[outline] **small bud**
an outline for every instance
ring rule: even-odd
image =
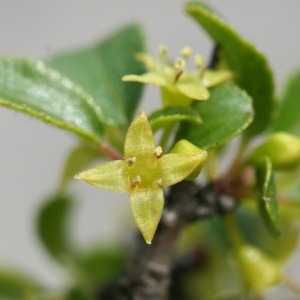
[[[290,134],[283,132],[279,132],[273,134],[262,144],[255,149],[250,157],[249,161],[254,164],[259,163],[260,159],[266,156],[270,157],[272,164],[275,169],[280,169],[292,167],[298,165],[300,162],[300,139]]]
[[[241,265],[242,271],[247,283],[254,291],[258,292],[262,292],[268,288],[274,285],[279,283],[281,275],[280,274],[280,267],[278,263],[272,260],[262,252],[258,249],[252,246],[248,245],[242,245],[237,252],[240,265]]]
[[[202,170],[203,166],[207,159],[207,152],[204,150],[198,147],[186,140],[182,139],[175,144],[171,151],[171,153],[175,153],[192,154],[202,154],[202,158],[195,170],[186,178],[184,179],[188,180],[192,180],[196,178]]]
[[[191,55],[192,51],[190,47],[184,47],[181,51],[181,55],[185,58],[187,58]]]
[[[158,158],[161,158],[163,154],[163,152],[162,147],[158,146],[154,151],[154,155]]]
[[[133,157],[126,158],[125,160],[128,166],[132,166],[135,162],[136,161],[136,157],[133,156]]]

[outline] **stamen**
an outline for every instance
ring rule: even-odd
[[[131,184],[131,187],[134,188],[139,184],[141,183],[141,176],[139,175],[137,175],[133,180]]]
[[[207,69],[206,65],[205,67],[203,67],[200,71],[200,79],[202,80]]]
[[[162,178],[158,178],[160,179],[157,179],[156,184],[157,182],[157,184],[161,189],[163,187],[163,183]]]
[[[191,55],[192,51],[193,50],[189,47],[184,47],[181,51],[181,55],[185,58],[187,58]]]
[[[161,59],[165,59],[166,58],[168,54],[168,50],[166,46],[165,45],[161,45],[159,48],[159,56]]]
[[[135,162],[136,161],[136,157],[132,156],[134,157],[130,157],[126,159],[125,160],[128,166],[132,166]]]
[[[175,69],[182,71],[185,67],[186,65],[186,61],[182,58],[177,58],[175,62],[174,61],[174,65]]]
[[[154,150],[153,154],[154,152],[154,155],[158,158],[162,157],[163,153],[162,147],[160,146],[159,146]]]
[[[185,71],[181,70],[176,74],[174,81],[174,84],[176,84],[183,73]]]
[[[204,60],[202,56],[198,54],[196,55],[195,56],[195,63],[197,67],[202,68]]]

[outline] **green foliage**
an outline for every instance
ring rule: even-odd
[[[265,225],[265,220],[258,215],[254,209],[251,210],[243,208],[239,209],[236,214],[238,225],[243,237],[247,243],[255,246],[263,251],[275,260],[283,264],[288,259],[295,249],[298,239],[298,230],[294,226],[294,220],[300,217],[300,208],[293,207],[293,208],[286,207],[278,211],[282,227],[282,234],[279,239],[274,234],[270,234],[269,227]],[[292,218],[290,211],[292,210],[296,212],[296,216]]]
[[[70,210],[72,207],[72,201],[70,197],[64,196],[59,194],[50,198],[43,206],[38,214],[37,222],[37,226],[38,234],[45,248],[52,256],[60,261],[62,261],[68,257],[73,251],[72,247],[72,243],[70,241],[70,234],[68,225],[68,219],[70,216]]]
[[[196,20],[205,30],[220,48],[220,54],[230,69],[236,73],[236,81],[240,87],[246,90],[249,95],[253,98],[253,103],[255,114],[255,118],[251,126],[247,129],[246,134],[252,136],[262,132],[270,123],[275,104],[274,97],[274,90],[273,75],[266,59],[264,55],[257,50],[248,42],[239,36],[237,32],[214,13],[211,8],[199,1],[189,1],[186,6],[186,12]]]
[[[176,106],[172,106],[170,107],[165,107],[161,109],[156,110],[148,117],[151,127],[154,132],[161,128],[167,127],[167,126],[171,125],[176,122],[183,121],[192,123],[196,125],[201,125],[202,121],[198,113],[194,110],[188,107]]]
[[[29,277],[27,274],[23,274],[20,270],[6,270],[0,269],[0,299],[5,300],[16,300],[33,299],[41,288],[37,282]]]
[[[31,115],[51,124],[73,132],[78,135],[92,142],[97,143],[102,139],[103,133],[103,126],[100,121],[95,102],[86,92],[66,78],[46,66],[43,62],[26,59],[22,59],[4,56],[0,57],[0,105],[2,105]]]
[[[279,109],[278,114],[274,122],[274,128],[273,126],[274,131],[287,131],[295,134],[300,136],[300,121],[299,117],[300,105],[300,70],[297,70],[290,76],[286,84],[283,95],[282,95]]]
[[[273,170],[271,161],[269,157],[264,157],[260,163],[257,167],[256,171],[257,185],[260,193],[258,201],[259,201],[259,210],[264,221],[267,227],[269,228],[270,232],[276,236],[279,236],[281,233],[281,225],[279,217],[277,200],[276,199],[276,191]]]
[[[112,280],[119,275],[125,266],[126,260],[128,258],[124,249],[120,249],[115,247],[102,247],[100,248],[96,248],[92,250],[87,253],[81,255],[78,259],[78,264],[83,272],[84,272],[91,282],[97,283],[98,286],[102,286]]]
[[[134,114],[142,93],[142,85],[138,83],[125,83],[121,81],[122,76],[133,73],[138,75],[146,71],[143,64],[136,60],[134,56],[137,52],[141,52],[145,51],[143,31],[139,25],[129,25],[110,36],[105,40],[89,48],[65,54],[51,58],[48,63],[54,68],[70,78],[85,89],[93,98],[97,106],[97,111],[102,121],[108,125],[128,125]]]
[[[211,149],[221,145],[227,142],[247,128],[253,119],[253,112],[251,99],[246,92],[235,86],[225,85],[211,89],[211,95],[209,101],[205,102],[195,102],[193,107],[201,116],[203,123],[201,126],[196,126],[192,124],[184,123],[181,127],[176,138],[177,140],[184,139],[188,140],[197,146],[204,149]]]
[[[283,132],[276,132],[278,133],[271,134],[266,141],[257,147],[250,156],[249,161],[255,164],[259,162],[262,157],[267,156],[270,158],[272,165],[274,169],[280,169],[295,168],[300,162],[300,140],[294,136]]]

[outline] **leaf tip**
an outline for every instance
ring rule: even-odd
[[[82,173],[79,173],[75,175],[74,178],[79,180],[83,180]]]

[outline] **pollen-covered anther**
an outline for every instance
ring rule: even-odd
[[[141,177],[142,176],[138,175],[132,180],[131,187],[134,188],[139,184],[141,183]]]
[[[192,49],[189,47],[184,47],[183,49],[182,47],[181,54],[184,58],[188,58],[192,53]]]
[[[186,62],[182,57],[181,59],[180,57],[176,59],[174,63],[175,70],[176,69],[180,71],[182,71],[186,66]]]
[[[154,150],[153,154],[154,152],[154,154],[157,158],[161,158],[163,154],[163,151],[161,146],[159,146]]]
[[[126,158],[125,161],[126,162],[128,166],[132,166],[135,162],[136,161],[136,157],[133,156],[133,157]]]
[[[161,188],[163,187],[163,182],[162,178],[160,178],[156,180],[157,185]]]

